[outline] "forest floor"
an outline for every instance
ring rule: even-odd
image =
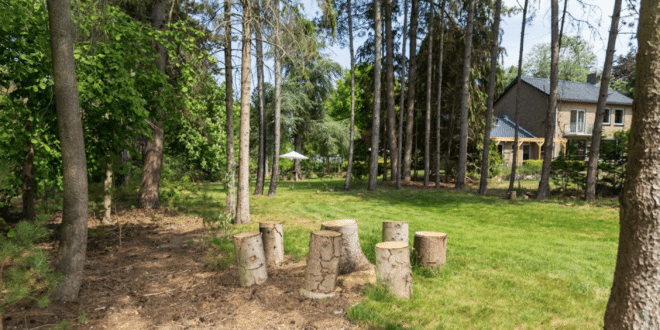
[[[375,280],[374,270],[341,276],[337,280],[339,296],[329,299],[313,300],[302,297],[298,291],[304,280],[305,260],[295,261],[288,255],[283,266],[268,269],[269,279],[262,285],[245,289],[239,285],[238,272],[235,265],[221,271],[210,271],[205,260],[210,250],[204,241],[210,237],[200,218],[171,214],[162,211],[120,210],[113,220],[122,225],[118,226],[102,226],[98,220],[90,218],[88,248],[83,282],[78,301],[74,303],[52,303],[45,309],[38,309],[34,303],[15,305],[4,314],[4,329],[49,329],[57,327],[75,329],[347,329],[360,329],[345,318],[348,307],[362,299],[362,286]],[[51,221],[49,228],[55,229],[61,220],[61,213]],[[55,255],[58,241],[51,241],[46,248]]]

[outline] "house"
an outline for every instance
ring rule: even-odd
[[[550,79],[524,77],[519,80],[515,79],[506,87],[494,104],[494,113],[496,117],[490,137],[497,145],[508,165],[512,163],[514,138],[516,93],[521,93],[518,121],[519,127],[518,159],[520,163],[527,159],[542,159],[545,130],[545,121],[549,102]],[[590,75],[591,82],[559,81],[558,89],[557,119],[552,151],[554,159],[565,152],[570,145],[577,147],[577,158],[586,159],[591,139],[600,86],[595,83],[595,75]],[[632,116],[632,99],[610,89],[606,105],[606,111],[603,121],[603,133],[606,139],[613,137],[614,132],[629,129]]]

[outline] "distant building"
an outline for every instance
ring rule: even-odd
[[[540,78],[523,77],[520,81],[514,79],[505,89],[494,104],[494,113],[496,118],[490,139],[496,141],[498,148],[509,166],[512,162],[514,149],[517,149],[519,164],[525,159],[543,159],[542,148],[544,141],[546,115],[549,104],[550,79]],[[555,159],[560,153],[565,153],[569,144],[576,144],[578,158],[586,159],[591,139],[599,91],[599,86],[594,83],[559,81],[558,90],[557,120],[552,152]],[[616,131],[629,129],[632,116],[632,99],[610,89],[606,105],[606,111],[603,121],[603,132],[606,138],[611,138]],[[519,145],[514,148],[514,126],[516,94],[519,90],[521,97],[519,113]]]

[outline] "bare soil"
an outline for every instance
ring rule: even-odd
[[[361,329],[344,317],[348,308],[362,299],[362,285],[375,282],[374,270],[339,276],[337,294],[334,298],[315,300],[304,298],[298,292],[304,279],[305,261],[295,261],[287,256],[282,267],[268,268],[269,278],[264,284],[249,288],[240,287],[236,265],[222,271],[211,271],[205,261],[209,248],[204,242],[209,235],[200,218],[170,214],[160,211],[132,210],[121,211],[112,219],[123,225],[104,227],[95,219],[89,219],[90,231],[84,278],[78,301],[73,303],[52,302],[46,309],[40,309],[33,303],[20,304],[7,310],[3,319],[5,329],[50,329],[67,319],[71,329],[310,329]],[[46,242],[46,246],[55,256],[58,241]],[[61,220],[57,216],[50,224],[51,229],[57,228]]]

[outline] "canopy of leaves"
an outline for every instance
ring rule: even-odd
[[[596,57],[590,44],[579,36],[573,37],[564,36],[562,39],[559,61],[559,79],[570,81],[586,81],[587,75],[595,70]],[[550,44],[535,44],[525,60],[523,68],[525,75],[541,78],[549,78],[550,74],[550,59],[551,53]]]

